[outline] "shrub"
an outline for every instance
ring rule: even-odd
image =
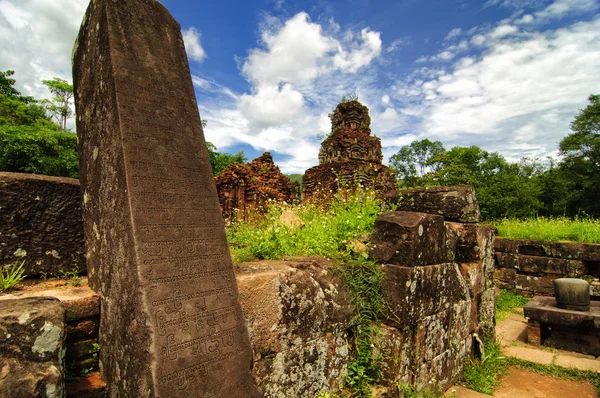
[[[74,133],[56,131],[48,128],[31,126],[0,126],[0,171],[29,173],[78,178],[77,138]]]
[[[6,269],[0,271],[0,291],[6,291],[11,289],[15,286],[22,280],[25,278],[24,271],[24,261],[20,263],[16,262]]]

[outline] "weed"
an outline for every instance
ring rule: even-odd
[[[496,342],[485,342],[485,356],[481,361],[473,360],[467,362],[463,371],[462,382],[470,388],[478,392],[491,395],[495,387],[500,383],[501,377],[507,373],[510,363],[501,354],[500,344]]]
[[[508,317],[515,309],[523,306],[528,303],[530,299],[526,297],[501,289],[500,294],[497,298],[496,303],[496,323]]]
[[[418,391],[413,387],[407,383],[403,382],[404,383],[397,383],[397,389],[400,396],[406,398],[439,398],[444,395],[428,387],[421,391]],[[457,397],[454,393],[449,397]]]
[[[564,217],[552,218],[539,217],[522,220],[514,219],[506,219],[493,223],[498,230],[499,236],[518,239],[531,239],[547,241],[569,241],[593,243],[600,243],[600,220],[596,220],[588,218],[579,218],[571,219]]]
[[[22,263],[16,262],[10,266],[6,269],[0,271],[0,292],[9,290],[16,286],[20,282],[26,277],[24,274],[24,261],[20,262]]]
[[[367,397],[371,395],[371,385],[375,382],[379,381],[380,375],[379,367],[382,359],[382,354],[376,355],[374,351],[374,336],[379,332],[379,323],[378,319],[383,307],[383,303],[381,291],[382,275],[380,268],[373,262],[350,262],[336,268],[345,281],[351,293],[351,302],[355,309],[354,347],[351,360],[348,366],[347,384],[352,389],[356,396]]]
[[[79,270],[75,267],[70,270],[60,269],[58,272],[57,277],[60,279],[64,279],[68,281],[71,285],[76,287],[81,285],[81,279],[79,275]]]

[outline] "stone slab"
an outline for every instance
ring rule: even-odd
[[[547,365],[553,364],[552,363],[554,356],[552,352],[526,347],[518,346],[510,346],[502,348],[503,355],[510,357],[514,357],[523,360],[540,364]]]
[[[557,308],[554,297],[542,297],[538,296],[533,298],[530,302],[523,307],[524,312],[524,316],[531,319],[542,323],[559,325],[571,327],[579,327],[600,328],[600,302],[594,301],[590,302],[590,312],[584,312]]]
[[[600,361],[593,359],[593,357],[589,358],[584,358],[566,353],[560,353],[556,358],[555,364],[562,367],[569,368],[575,368],[581,370],[589,370],[594,371],[600,373]]]
[[[409,189],[400,191],[396,210],[420,212],[441,215],[447,220],[468,223],[476,223],[480,221],[480,209],[477,200],[474,188],[471,186],[438,186],[432,187]]]
[[[551,257],[533,256],[518,254],[496,252],[496,259],[499,268],[517,269],[518,271],[531,274],[537,274],[541,276],[546,274],[550,274],[562,277],[580,277],[584,275],[586,271],[586,266],[582,261],[556,258]]]
[[[554,291],[553,278],[517,274],[515,284],[515,288],[519,290],[528,291],[536,293],[549,294],[553,294]]]
[[[100,364],[110,397],[141,397],[260,396],[251,376],[252,352],[240,305],[216,190],[203,134],[180,26],[160,3],[154,0],[92,0],[85,15],[73,53],[73,70],[86,254],[90,286],[100,294],[102,310],[99,338],[101,347]]]

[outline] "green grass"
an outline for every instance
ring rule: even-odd
[[[507,363],[511,366],[516,366],[520,368],[528,370],[547,376],[574,381],[578,381],[583,382],[588,381],[595,387],[598,392],[600,392],[600,374],[597,372],[589,370],[581,370],[573,368],[566,368],[553,364],[547,365],[538,364],[511,357],[507,359]]]
[[[501,289],[500,294],[497,298],[496,303],[496,323],[508,317],[511,313],[515,312],[515,309],[523,306],[531,300],[529,298]]]
[[[600,243],[600,220],[586,219],[582,218],[570,219],[565,217],[553,218],[538,217],[523,220],[513,219],[506,219],[492,223],[498,230],[498,235],[505,238],[526,239],[549,241],[569,241],[585,243]]]
[[[345,242],[372,232],[375,219],[384,209],[384,203],[376,198],[374,191],[358,191],[347,195],[337,194],[328,207],[323,207],[312,203],[297,205],[275,203],[269,207],[264,217],[256,218],[250,221],[241,221],[234,224],[228,229],[228,239],[234,262],[241,262],[268,259],[280,259],[286,256],[318,256],[330,258],[346,259],[352,256],[349,250],[345,248]],[[303,227],[291,229],[277,221],[285,209],[291,209],[304,223]]]
[[[461,380],[469,388],[478,392],[490,395],[493,393],[494,388],[500,384],[501,379],[508,371],[510,364],[501,354],[500,344],[495,342],[487,342],[485,345],[485,356],[481,361],[473,360],[469,361],[465,366]]]
[[[4,270],[0,270],[0,292],[8,291],[13,288],[21,281],[25,278],[24,271],[24,261],[20,263],[16,262]]]

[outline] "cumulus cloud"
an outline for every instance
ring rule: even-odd
[[[481,55],[462,58],[451,67],[431,73],[426,78],[399,85],[399,94],[411,93],[424,111],[421,128],[426,136],[449,143],[464,145],[469,142],[480,145],[487,149],[497,150],[512,159],[524,156],[544,156],[555,151],[557,144],[569,131],[569,124],[578,108],[583,107],[592,87],[600,83],[600,47],[600,17],[588,22],[580,22],[564,28],[538,32],[520,33],[510,25],[502,24],[482,33],[491,39],[480,41],[485,47]]]
[[[444,41],[447,41],[452,40],[458,37],[463,33],[461,28],[455,28],[451,30],[450,30],[444,39]]]
[[[53,1],[35,0],[1,0],[0,5],[0,37],[2,37],[2,46],[0,46],[0,70],[12,69],[16,71],[15,77],[17,81],[16,86],[23,94],[30,95],[40,98],[49,97],[50,93],[40,81],[59,77],[68,81],[72,81],[71,72],[71,52],[88,2],[84,0],[57,0]]]
[[[183,38],[187,54],[189,58],[197,62],[202,62],[207,56],[205,51],[202,46],[200,42],[200,33],[194,27],[190,27],[190,28],[183,30],[182,33]]]

